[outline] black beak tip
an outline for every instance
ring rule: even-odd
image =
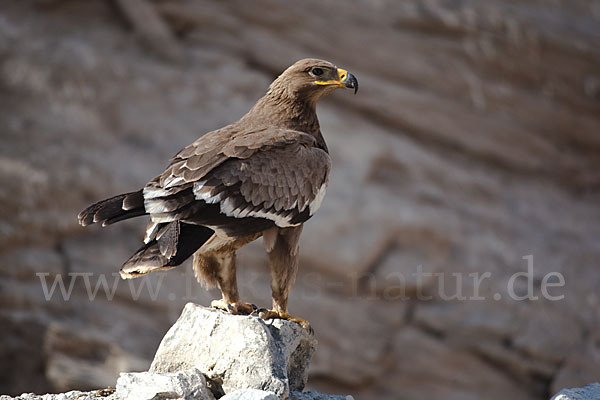
[[[354,94],[356,94],[358,90],[358,82],[356,78],[353,74],[349,73],[347,78],[345,81],[345,87],[349,88],[354,89]]]

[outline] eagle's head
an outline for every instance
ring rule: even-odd
[[[284,95],[315,102],[320,98],[330,93],[337,88],[342,87],[354,89],[355,94],[358,90],[358,82],[354,75],[344,69],[336,67],[335,65],[327,61],[316,59],[303,59],[298,61],[283,72],[271,85],[271,91],[279,91]]]

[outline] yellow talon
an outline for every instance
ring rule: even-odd
[[[274,310],[267,310],[260,313],[260,317],[265,320],[272,319],[282,319],[298,323],[298,324],[304,328],[312,334],[313,330],[308,321],[297,317],[293,316],[287,312],[282,313]]]

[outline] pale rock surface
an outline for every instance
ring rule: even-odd
[[[553,396],[551,400],[596,400],[600,399],[600,383],[593,383],[581,388],[562,389],[560,392]]]
[[[242,389],[229,393],[219,399],[222,400],[277,400],[279,399],[274,393],[255,389]],[[352,396],[344,396],[324,394],[313,391],[309,391],[307,392],[291,392],[290,395],[289,400],[354,400]]]
[[[129,373],[121,373],[117,382],[116,391],[117,397],[121,399],[150,400],[175,398],[189,400],[216,400],[212,393],[208,388],[204,376],[198,369],[190,369],[172,373],[153,373],[149,372]]]
[[[14,398],[6,395],[0,395],[0,400],[123,400],[118,398],[115,392],[110,390],[99,390],[97,391],[84,392],[78,391],[71,391],[64,393],[39,395],[31,393],[24,393],[21,395]]]
[[[296,323],[277,319],[265,321],[258,317],[246,316],[235,316],[218,310],[205,308],[189,302],[185,307],[180,318],[169,330],[160,344],[150,368],[150,372],[176,372],[195,367],[206,376],[213,391],[217,393],[228,393],[237,389],[259,389],[273,392],[282,398],[287,398],[290,391],[302,391],[306,383],[308,375],[308,365],[316,346],[316,341],[306,330]]]
[[[229,393],[219,399],[224,400],[278,400],[279,398],[275,393],[256,389],[242,389]]]

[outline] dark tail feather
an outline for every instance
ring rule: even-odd
[[[139,191],[118,195],[96,203],[83,210],[78,216],[79,222],[83,227],[94,223],[100,223],[104,226],[123,220],[147,214],[145,213],[143,193],[140,189]]]
[[[134,278],[156,270],[165,269],[169,269],[179,265],[187,259],[208,240],[215,233],[212,229],[202,226],[183,223],[175,221],[164,225],[155,239],[144,245],[128,260],[123,265],[120,271],[121,277],[125,279]]]

